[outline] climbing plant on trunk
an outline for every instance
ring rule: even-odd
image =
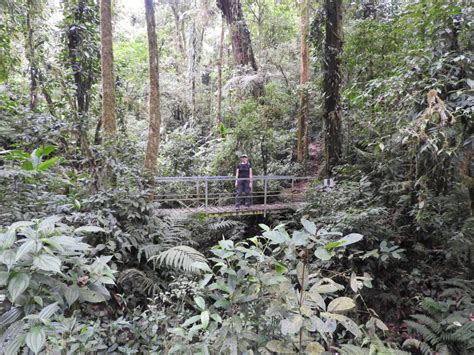
[[[325,137],[326,172],[329,177],[331,174],[331,169],[340,161],[342,149],[341,114],[340,106],[341,96],[340,92],[342,80],[340,55],[342,51],[342,0],[325,0],[326,21],[325,28],[324,71],[324,81],[323,85],[324,91],[324,113]]]

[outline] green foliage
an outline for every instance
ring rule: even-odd
[[[208,265],[205,256],[198,251],[191,247],[187,246],[177,246],[160,253],[160,254],[149,257],[149,261],[153,261],[155,266],[159,263],[160,265],[164,264],[169,267],[187,272],[208,271],[210,270]]]
[[[177,336],[176,343],[170,351],[175,352],[190,346],[194,349],[206,348],[210,351],[246,351],[266,348],[271,351],[288,351],[292,352],[296,349],[316,348],[324,350],[323,345],[309,340],[315,337],[326,343],[337,334],[358,337],[363,335],[357,324],[345,314],[356,306],[352,298],[346,297],[337,297],[336,293],[345,287],[322,273],[317,260],[311,257],[312,253],[319,257],[317,245],[321,244],[320,237],[328,234],[323,230],[318,231],[313,223],[302,219],[305,230],[295,231],[291,237],[281,225],[272,230],[264,224],[260,226],[265,230],[262,235],[237,243],[230,240],[221,240],[211,251],[214,256],[210,259],[214,264],[215,273],[205,275],[201,284],[204,288],[201,292],[209,298],[210,306],[204,298],[194,298],[200,314],[190,317],[178,328],[170,331]],[[334,242],[322,244],[323,248],[330,251],[358,241],[363,237],[354,233]],[[336,332],[337,323],[344,329],[341,334]],[[201,338],[199,343],[192,341],[196,337]]]
[[[54,165],[58,159],[58,157],[54,157],[43,161],[43,159],[51,154],[55,149],[55,147],[51,145],[46,145],[39,148],[32,150],[34,151],[30,154],[20,150],[15,150],[10,152],[6,157],[7,159],[20,161],[23,162],[22,166],[23,170],[27,171],[31,171],[37,173],[41,173],[47,171],[50,167]]]
[[[424,298],[420,304],[423,314],[415,314],[411,316],[413,320],[406,320],[408,327],[420,335],[422,340],[410,338],[405,341],[403,345],[404,348],[415,348],[420,350],[424,354],[430,354],[436,351],[443,352],[449,354],[469,354],[474,348],[474,327],[473,323],[470,319],[473,305],[473,287],[472,282],[468,281],[453,279],[442,283],[449,288],[445,288],[440,295],[440,301],[436,301],[430,298]]]
[[[74,230],[59,222],[61,217],[52,216],[40,221],[25,221],[15,222],[0,234],[1,288],[9,302],[4,304],[5,312],[0,318],[0,325],[2,340],[0,344],[2,353],[13,354],[25,345],[37,354],[46,344],[47,337],[60,337],[63,332],[59,323],[53,322],[55,318],[59,320],[64,319],[64,311],[77,308],[78,304],[85,302],[94,303],[103,302],[111,298],[106,286],[114,284],[114,272],[107,264],[112,258],[103,256],[94,259],[90,255],[91,247],[82,241],[81,234],[101,230],[95,227],[82,227]]]

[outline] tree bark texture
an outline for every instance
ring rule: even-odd
[[[222,70],[224,46],[224,35],[225,33],[224,18],[222,15],[221,21],[222,21],[221,25],[221,29],[219,41],[219,55],[217,63],[218,78],[218,86],[217,109],[217,118],[216,120],[217,132],[220,132],[219,126],[222,121]]]
[[[37,88],[38,84],[37,75],[37,69],[35,61],[35,47],[33,38],[32,15],[35,11],[32,0],[27,0],[26,26],[26,57],[28,61],[29,68],[30,84],[29,82],[30,90],[30,95],[29,106],[30,110],[35,110],[37,103]]]
[[[217,0],[217,6],[222,12],[229,26],[232,40],[232,46],[234,59],[237,65],[250,66],[253,70],[257,71],[257,66],[252,47],[250,32],[246,23],[242,9],[240,0]]]
[[[300,19],[300,83],[301,89],[299,101],[299,106],[297,128],[297,162],[303,162],[306,158],[308,141],[307,136],[308,130],[307,128],[309,112],[309,102],[307,86],[309,79],[309,54],[307,38],[308,37],[309,15],[307,0],[300,0],[299,3],[301,12]]]
[[[340,91],[342,81],[340,57],[342,50],[342,0],[325,0],[326,20],[325,28],[326,32],[324,62],[324,93],[325,97],[324,104],[325,142],[327,176],[331,176],[331,169],[340,161],[342,150],[342,140],[341,123],[340,100],[341,100]]]
[[[155,15],[153,4],[153,0],[145,0],[146,19],[148,40],[149,62],[149,128],[145,159],[145,171],[152,176],[156,170],[157,160],[160,142],[160,126],[161,122],[160,107],[159,80],[159,71],[158,50],[156,30]]]
[[[113,69],[112,25],[111,6],[111,0],[100,0],[100,12],[101,46],[101,68],[102,90],[102,125],[105,135],[109,137],[115,137],[117,129],[116,116],[116,102],[115,83]]]
[[[84,27],[89,23],[98,24],[96,14],[97,6],[94,0],[78,0],[76,5],[73,1],[71,7],[73,22],[66,31],[67,55],[69,61],[69,65],[73,72],[73,77],[75,85],[77,110],[80,115],[86,114],[89,109],[91,93],[91,88],[95,81],[96,67],[99,57],[98,48],[94,47],[91,54],[90,44],[86,43],[86,41],[95,39],[95,37],[91,38]],[[87,50],[88,55],[86,57],[83,52]]]

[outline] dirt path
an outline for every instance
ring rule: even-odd
[[[307,171],[306,176],[317,177],[321,176],[321,172],[323,165],[324,158],[323,149],[323,143],[319,140],[309,144],[308,151],[309,158],[308,159],[308,167]],[[294,187],[284,190],[283,194],[287,196],[288,200],[291,202],[296,202],[300,201],[304,199],[304,194],[310,181],[308,180],[300,180],[294,183]]]

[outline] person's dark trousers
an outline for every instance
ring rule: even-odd
[[[244,202],[246,206],[250,206],[251,202],[250,189],[250,184],[249,180],[240,180],[242,181],[238,181],[236,197],[236,207],[240,207],[242,198],[243,195]]]

